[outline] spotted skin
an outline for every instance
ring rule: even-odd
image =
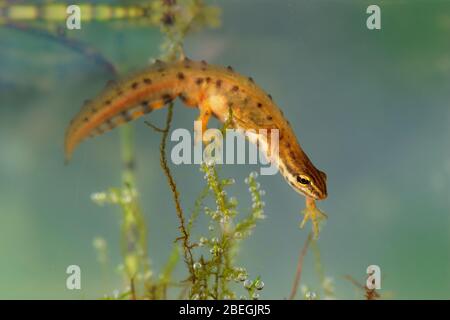
[[[211,115],[223,122],[227,121],[231,108],[232,116],[231,127],[244,130],[279,129],[279,154],[268,155],[270,160],[275,162],[286,181],[298,192],[305,195],[309,199],[318,200],[327,198],[326,175],[315,167],[300,146],[289,122],[275,103],[272,97],[257,85],[252,78],[246,77],[236,72],[230,67],[224,67],[207,64],[204,60],[199,62],[187,59],[169,64],[159,61],[146,70],[118,82],[109,82],[103,91],[95,99],[88,101],[72,121],[67,131],[65,141],[65,157],[69,159],[77,145],[88,136],[101,134],[129,121],[136,119],[154,110],[161,108],[178,97],[187,107],[197,107],[200,112],[200,119],[205,130]],[[266,141],[267,151],[271,149],[270,133]]]

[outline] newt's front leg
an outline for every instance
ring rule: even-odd
[[[203,98],[203,95],[201,95],[200,102],[198,106],[199,110],[200,113],[198,118],[197,119],[201,124],[201,134],[196,134],[195,142],[196,144],[200,142],[201,141],[206,144],[210,142],[209,141],[205,141],[204,134],[207,129],[207,125],[212,115],[211,101],[210,103],[209,99]]]
[[[317,207],[314,199],[309,197],[306,197],[306,207],[302,212],[304,216],[299,228],[303,228],[305,224],[309,219],[310,221],[311,219],[313,228],[314,238],[317,239],[319,234],[320,228],[320,223],[327,218],[327,215],[319,209]]]

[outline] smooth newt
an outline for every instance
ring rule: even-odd
[[[122,124],[140,117],[154,110],[161,108],[178,97],[188,106],[199,108],[200,114],[199,118],[205,130],[211,115],[225,123],[231,107],[232,113],[231,127],[244,130],[279,129],[279,151],[277,155],[268,156],[269,161],[275,161],[282,175],[295,191],[306,196],[306,208],[302,226],[308,219],[312,219],[314,232],[318,235],[318,220],[326,216],[315,206],[315,201],[327,198],[326,174],[314,166],[299,144],[289,122],[274,102],[271,96],[254,83],[253,79],[236,73],[230,66],[226,68],[208,64],[204,61],[199,62],[186,59],[171,63],[158,61],[148,69],[119,82],[110,82],[103,91],[95,99],[88,101],[71,122],[65,137],[65,154],[68,161],[77,145],[86,137],[101,134]],[[265,143],[271,145],[269,139]]]

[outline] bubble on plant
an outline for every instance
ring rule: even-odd
[[[211,240],[212,243],[217,243],[219,241],[217,237],[213,237]]]
[[[106,193],[102,192],[98,193],[95,193],[91,194],[91,200],[99,204],[103,204],[104,201],[106,201],[107,197]]]
[[[195,294],[192,296],[192,300],[199,300],[200,297],[199,294]]]
[[[213,231],[214,230],[214,226],[210,225],[208,228],[209,231]]]
[[[250,289],[252,286],[252,281],[247,279],[247,280],[244,281],[244,286],[245,288]]]
[[[230,300],[231,298],[231,296],[229,295],[224,295],[223,298],[225,300]]]
[[[247,178],[245,178],[244,182],[246,183],[244,184],[249,184],[249,179]]]
[[[236,239],[241,239],[242,237],[242,233],[240,232],[235,232],[235,234],[234,235]]]
[[[198,270],[201,269],[202,265],[200,262],[195,262],[193,265],[194,270]]]
[[[247,300],[247,297],[243,295],[241,295],[240,298],[240,300]]]
[[[250,177],[255,178],[259,177],[258,176],[258,173],[255,171],[254,171],[250,173]]]
[[[257,280],[254,285],[254,287],[258,290],[262,290],[264,287],[264,282],[260,280]]]
[[[260,296],[259,294],[255,292],[255,293],[252,294],[252,298],[253,300],[257,300],[261,297]]]
[[[260,190],[260,192],[259,192],[261,196],[263,196],[267,193],[266,192],[265,190]]]
[[[245,281],[247,279],[247,275],[244,273],[239,273],[237,277],[238,280],[241,281]]]
[[[309,291],[305,293],[307,294],[305,295],[307,299],[311,300],[316,298],[316,293],[314,292]]]

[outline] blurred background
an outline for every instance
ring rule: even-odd
[[[224,0],[209,2],[222,8],[222,25],[216,29],[209,29],[187,36],[184,49],[191,59],[203,59],[215,64],[232,65],[236,71],[250,76],[272,95],[291,123],[303,147],[316,165],[328,174],[328,199],[318,204],[329,216],[318,242],[324,272],[333,284],[336,298],[361,299],[364,293],[343,277],[347,274],[365,284],[367,265],[378,264],[382,271],[381,296],[392,299],[450,299],[450,2],[442,0],[401,1],[299,0]],[[84,299],[100,298],[123,286],[116,267],[120,262],[120,209],[110,206],[99,207],[90,200],[91,194],[121,184],[119,134],[116,130],[82,144],[69,165],[64,167],[63,144],[65,128],[84,100],[94,97],[111,77],[108,70],[58,43],[0,26],[0,298]],[[281,299],[288,297],[292,285],[299,251],[306,239],[310,225],[304,231],[298,228],[305,201],[279,176],[261,176],[259,181],[266,192],[266,219],[259,224],[251,237],[241,245],[238,261],[254,277],[260,275],[266,284],[260,298]],[[172,198],[159,164],[159,136],[139,119],[133,123],[135,130],[138,186],[149,234],[149,254],[154,271],[161,269],[179,232]],[[157,28],[124,22],[82,23],[82,30],[68,31],[69,35],[93,46],[117,66],[121,75],[139,69],[158,56],[162,37]],[[196,165],[171,166],[180,190],[183,207],[188,211],[205,183]],[[227,165],[221,172],[222,177],[234,177],[237,182],[228,192],[238,197],[243,211],[251,204],[243,179],[257,166]],[[313,291],[320,287],[314,264],[314,254],[308,252],[301,282]],[[191,128],[197,113],[176,103],[173,127]],[[82,272],[82,290],[66,290],[66,267],[72,264],[80,265]],[[382,29],[371,31],[366,28],[366,7],[377,3],[381,8]],[[103,237],[108,243],[109,267],[102,270],[92,244],[95,237]],[[165,110],[147,116],[153,123],[163,125]],[[182,260],[175,272],[180,281],[186,274]],[[208,228],[201,218],[196,230]]]

